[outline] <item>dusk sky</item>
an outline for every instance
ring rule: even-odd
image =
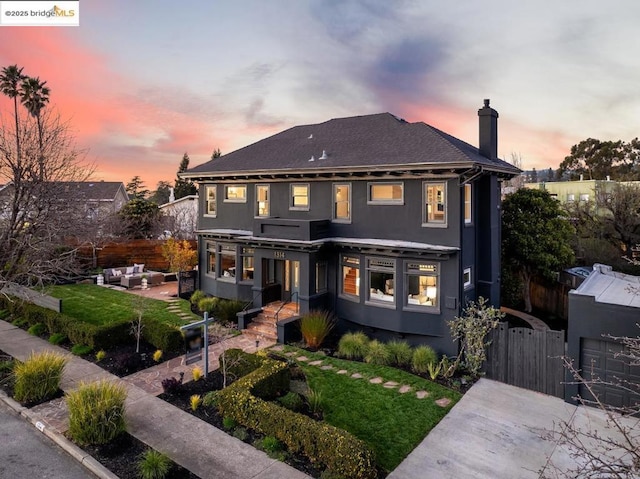
[[[224,154],[295,125],[321,122],[334,118],[388,111],[409,121],[423,121],[477,146],[477,111],[485,97],[499,113],[499,155],[509,161],[513,152],[522,156],[524,169],[557,167],[572,146],[589,136],[603,140],[630,140],[640,133],[640,26],[640,2],[634,1],[431,1],[223,0],[172,2],[162,0],[93,0],[80,2],[80,27],[0,27],[0,66],[19,64],[26,74],[45,80],[51,89],[51,103],[71,124],[79,146],[88,149],[87,160],[98,165],[94,179],[126,182],[138,174],[151,190],[159,180],[173,181],[183,153],[188,152],[192,167],[207,161],[216,147]],[[0,102],[5,118],[13,106],[4,96]]]

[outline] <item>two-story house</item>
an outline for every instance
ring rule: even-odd
[[[478,112],[480,149],[424,123],[410,123],[389,113],[334,119],[323,123],[292,128],[191,169],[180,176],[199,182],[200,200],[198,233],[201,290],[222,298],[240,298],[260,307],[276,299],[298,303],[301,313],[314,309],[331,309],[339,319],[342,329],[366,327],[370,333],[403,337],[412,343],[426,343],[447,354],[457,353],[445,321],[457,316],[467,301],[482,296],[499,305],[500,247],[500,180],[519,174],[519,169],[497,158],[497,112],[486,103]]]

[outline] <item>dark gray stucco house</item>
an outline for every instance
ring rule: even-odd
[[[613,271],[610,266],[595,264],[593,270],[581,285],[569,293],[568,356],[573,359],[575,367],[582,371],[582,375],[588,380],[596,378],[609,383],[620,383],[626,381],[635,384],[640,384],[640,365],[629,365],[630,361],[619,355],[624,352],[624,346],[610,337],[638,337],[640,333],[638,326],[640,319],[640,277]],[[620,387],[600,383],[593,388],[601,401],[616,407],[632,407],[637,401],[637,389]],[[565,389],[565,400],[573,403],[573,398],[579,395],[583,398],[592,399],[591,395],[583,385],[574,384],[573,378],[568,377]]]
[[[457,316],[466,302],[481,295],[499,306],[500,242],[500,181],[518,174],[519,170],[497,157],[497,112],[486,103],[479,111],[479,149],[422,122],[409,123],[388,113],[335,119],[323,123],[294,127],[191,169],[180,176],[199,182],[200,201],[198,231],[201,290],[214,296],[252,301],[256,307],[278,300],[297,302],[302,313],[312,309],[330,309],[337,315],[343,328],[364,328],[370,333],[404,338],[413,343],[428,343],[442,353],[457,354],[445,321]]]

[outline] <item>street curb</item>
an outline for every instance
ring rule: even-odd
[[[95,459],[83,450],[67,439],[64,435],[47,425],[44,421],[40,421],[38,417],[27,408],[23,406],[8,396],[5,392],[0,390],[0,398],[6,405],[28,421],[37,429],[50,439],[59,447],[93,474],[99,479],[119,479],[119,477],[107,469]]]

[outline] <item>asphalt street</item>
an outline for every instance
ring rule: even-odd
[[[0,478],[5,479],[61,479],[95,479],[95,477],[82,466],[63,451],[48,438],[29,423],[0,401]]]

